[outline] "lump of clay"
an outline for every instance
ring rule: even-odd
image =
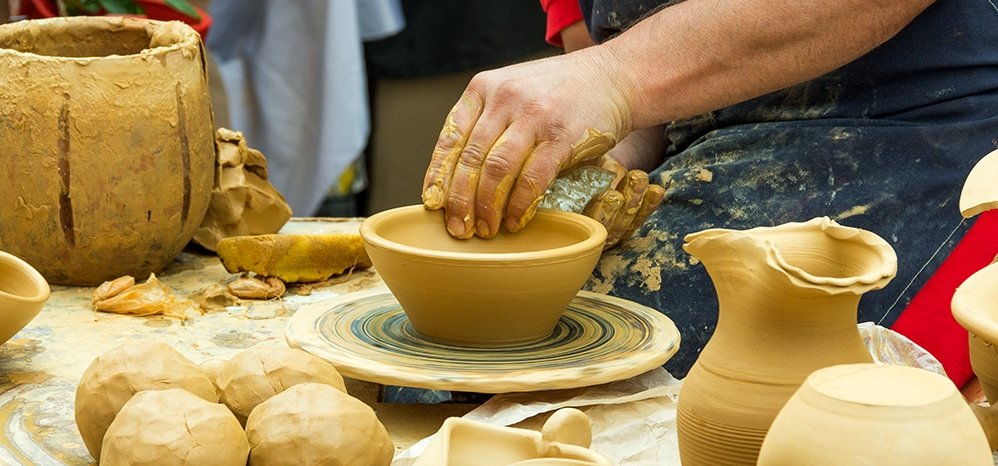
[[[106,282],[97,288],[92,299],[94,309],[98,311],[137,316],[163,315],[175,317],[183,317],[182,312],[175,310],[176,300],[170,288],[157,279],[154,274],[151,274],[145,283],[135,285],[132,276],[124,276],[112,281]]]
[[[216,388],[216,393],[221,399],[221,396],[217,389],[217,382],[218,376],[227,361],[223,359],[208,359],[199,364],[198,366],[215,386]]]
[[[259,405],[251,414],[247,423],[247,433],[251,449],[249,466],[298,466],[313,465],[336,466],[387,466],[392,462],[394,446],[386,430],[370,407],[359,400],[326,385],[311,383],[304,383],[290,388]]]
[[[254,347],[239,353],[226,363],[220,370],[216,381],[222,402],[227,405],[241,422],[245,421],[255,407],[268,399],[297,384],[311,382],[329,385],[345,393],[346,391],[342,377],[333,366],[323,360],[300,349]]]
[[[252,272],[260,276],[275,277],[287,283],[298,283],[317,282],[352,269],[364,269],[372,266],[359,233],[330,233],[328,234],[278,234],[230,237],[219,241],[216,250],[223,265],[229,273]]]
[[[218,402],[213,384],[199,368],[170,346],[160,342],[136,341],[117,346],[95,359],[85,371],[77,388],[75,400],[75,419],[81,435],[88,450],[95,459],[100,459],[101,443],[107,429],[123,405],[136,393],[143,390],[160,390],[172,388],[182,388],[210,402]]]
[[[291,217],[292,211],[283,197],[268,180],[267,161],[262,153],[248,146],[242,133],[219,127],[215,135],[216,155],[216,178],[207,212],[192,240],[210,250],[214,250],[219,240],[232,236],[276,233]]]
[[[229,410],[223,405],[209,402],[182,389],[142,391],[133,396],[122,408],[109,427],[103,441],[101,464],[115,465],[184,466],[188,465],[221,466],[245,466],[249,451],[249,444],[240,424]]]

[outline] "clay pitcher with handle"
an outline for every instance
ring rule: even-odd
[[[863,293],[884,287],[896,273],[897,258],[890,244],[869,231],[843,226],[825,217],[805,222],[743,230],[711,229],[688,235],[683,248],[703,263],[715,286],[719,304],[719,316],[715,332],[687,376],[680,393],[677,416],[680,456],[684,466],[740,464],[755,464],[763,440],[775,416],[808,375],[820,368],[841,364],[873,362],[857,328],[857,307]]]

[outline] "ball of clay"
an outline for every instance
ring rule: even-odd
[[[218,402],[214,385],[198,367],[170,346],[159,342],[137,341],[124,344],[108,351],[94,360],[85,371],[77,388],[75,400],[75,419],[83,440],[88,450],[95,459],[100,459],[102,440],[107,429],[123,405],[136,393],[143,390],[160,390],[172,388],[182,388],[210,402]]]
[[[152,466],[187,465],[222,466],[245,466],[249,450],[249,444],[240,423],[224,405],[209,402],[182,389],[140,391],[124,405],[109,427],[103,441],[101,464],[114,465]]]
[[[290,388],[262,403],[253,411],[247,422],[247,433],[251,449],[249,466],[286,466],[309,465],[342,466],[377,466],[390,464],[394,454],[394,446],[386,430],[370,407],[359,400],[324,384],[304,383]]]
[[[229,407],[239,420],[244,423],[252,410],[262,402],[294,385],[309,382],[326,384],[346,392],[342,376],[327,362],[300,349],[255,347],[239,353],[226,363],[220,371],[216,381],[222,402]]]
[[[218,376],[227,361],[223,359],[208,359],[199,364],[198,366],[215,386],[216,388],[216,393],[221,399],[221,395],[217,388],[217,382]]]

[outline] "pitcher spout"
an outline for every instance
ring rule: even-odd
[[[784,280],[794,287],[806,289],[821,290],[830,294],[846,293],[856,295],[884,287],[897,272],[897,258],[894,250],[884,239],[869,231],[841,225],[827,217],[819,217],[806,222],[793,222],[771,227],[759,227],[746,230],[710,229],[687,235],[683,249],[702,262],[713,278],[717,268],[741,268],[746,272],[766,280]]]

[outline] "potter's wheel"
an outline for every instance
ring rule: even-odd
[[[301,348],[330,362],[345,376],[390,385],[485,393],[516,392],[572,388],[600,384],[635,376],[662,365],[678,350],[680,339],[678,330],[670,319],[656,310],[622,299],[584,291],[575,298],[551,335],[538,342],[499,348],[474,348],[453,346],[429,341],[415,332],[394,296],[385,289],[345,295],[305,306],[291,318],[286,331],[289,346]]]

